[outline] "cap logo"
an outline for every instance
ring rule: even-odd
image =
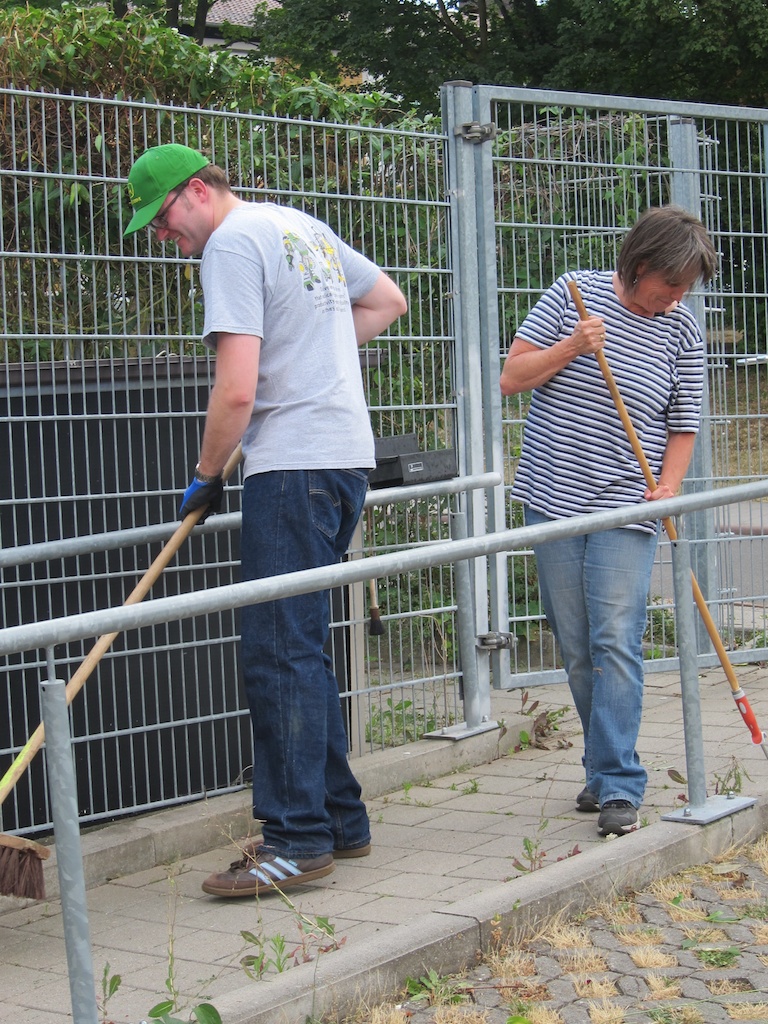
[[[128,190],[130,205],[135,206],[141,202],[141,196],[135,194],[134,187],[132,183],[128,181]]]

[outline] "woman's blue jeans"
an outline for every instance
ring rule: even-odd
[[[657,543],[657,534],[622,528],[547,542],[534,545],[544,610],[561,650],[568,682],[583,727],[585,750],[583,760],[587,786],[601,803],[622,798],[638,808],[642,803],[647,777],[635,749],[641,721],[643,692],[642,638],[645,628],[649,584]],[[526,507],[525,525],[548,523],[550,519]]]
[[[358,782],[349,768],[337,681],[323,648],[329,635],[329,590],[247,606],[241,617],[241,659],[254,736],[253,799],[254,817],[262,821],[265,845],[293,858],[319,856],[335,849],[361,847],[370,841],[369,821]],[[277,471],[249,476],[244,483],[241,555],[244,580],[250,580],[336,563],[344,556],[362,510],[369,474],[364,470],[301,470]]]

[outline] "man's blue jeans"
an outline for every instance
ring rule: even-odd
[[[370,840],[369,822],[359,785],[348,765],[346,732],[342,720],[338,687],[329,658],[323,651],[329,632],[329,590],[244,607],[241,620],[241,659],[254,736],[253,801],[255,818],[262,821],[265,845],[293,858],[319,856],[335,849],[365,846]],[[244,580],[250,580],[336,563],[344,555],[362,510],[369,474],[364,470],[304,470],[276,471],[249,476],[244,483],[241,555]]]
[[[645,628],[648,593],[658,534],[621,528],[534,545],[544,610],[560,647],[570,687],[583,728],[585,748],[583,760],[587,786],[602,803],[620,798],[638,807],[642,804],[648,774],[640,763],[635,747],[641,722],[643,690],[642,636]],[[526,507],[525,525],[549,522],[548,518]]]

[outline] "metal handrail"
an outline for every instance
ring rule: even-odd
[[[178,523],[163,523],[72,538],[67,538],[0,549],[0,569],[70,557],[165,541],[170,538],[178,527]],[[484,474],[458,477],[442,481],[377,489],[367,492],[364,508],[387,505],[409,500],[420,500],[472,490],[498,486],[502,481],[499,473]],[[241,512],[232,512],[211,517],[195,529],[195,534],[213,534],[238,529],[241,524]]]
[[[407,550],[353,560],[337,565],[300,571],[248,582],[227,585],[200,592],[155,599],[134,606],[99,610],[0,629],[0,655],[53,646],[114,631],[124,631],[241,607],[247,605],[453,562],[530,547],[533,543],[590,533],[717,506],[768,497],[768,479],[759,481],[600,512],[459,540],[437,542]]]

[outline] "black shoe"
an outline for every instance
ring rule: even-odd
[[[634,831],[638,826],[638,816],[637,811],[628,801],[619,799],[605,802],[600,809],[600,813],[598,821],[598,833],[603,836],[612,835],[622,835]]]
[[[599,811],[599,802],[595,794],[590,791],[587,786],[576,797],[576,811],[593,813]]]

